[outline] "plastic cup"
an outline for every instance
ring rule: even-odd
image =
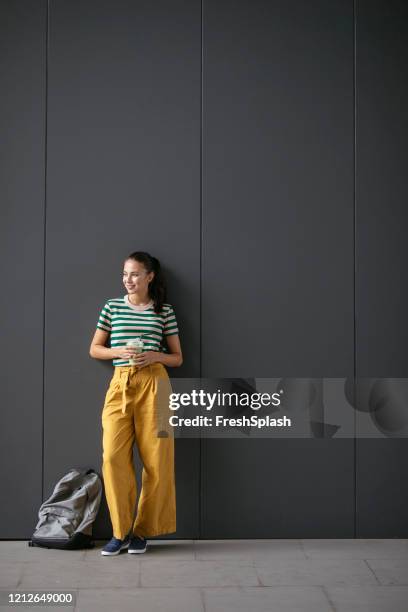
[[[136,353],[138,354],[142,352],[143,352],[144,343],[142,339],[143,338],[138,337],[137,338],[131,339],[127,341],[126,346],[133,348]],[[136,361],[132,358],[129,358],[129,363],[132,365],[136,365]]]

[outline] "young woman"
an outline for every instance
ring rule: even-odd
[[[139,251],[129,255],[124,262],[123,282],[127,292],[123,297],[108,300],[102,308],[90,349],[90,356],[97,359],[113,359],[114,373],[106,394],[102,415],[103,437],[103,459],[102,470],[106,497],[113,529],[113,537],[102,550],[102,555],[116,555],[127,547],[129,553],[140,553],[146,551],[146,537],[176,532],[176,509],[174,451],[174,434],[169,422],[169,395],[172,391],[169,378],[165,366],[178,367],[183,361],[175,313],[172,305],[166,302],[166,287],[159,261],[147,253]],[[133,521],[137,488],[133,462],[133,445],[135,441],[143,464],[142,483],[136,517]],[[140,336],[144,344],[142,353],[138,353],[127,342]],[[110,337],[110,347],[105,346]]]

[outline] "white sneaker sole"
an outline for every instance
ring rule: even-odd
[[[146,547],[142,550],[128,549],[127,553],[128,552],[130,554],[138,554],[145,553],[147,549],[147,544]]]

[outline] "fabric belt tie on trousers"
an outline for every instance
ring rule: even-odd
[[[132,374],[136,374],[147,367],[149,367],[151,376],[153,376],[153,370],[151,364],[147,364],[149,365],[144,367],[140,368],[136,366],[132,366],[124,373],[120,372],[120,377],[123,381],[121,379],[122,389],[122,413],[125,414],[126,412],[126,393],[129,386],[130,379]]]

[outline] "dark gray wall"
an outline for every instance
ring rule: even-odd
[[[2,388],[0,439],[1,522],[0,538],[18,538],[30,535],[42,498],[43,404],[44,241],[45,223],[45,128],[46,2],[2,0],[0,4],[0,130],[1,240],[1,288],[0,313],[2,328],[1,356]]]
[[[407,71],[408,49],[408,4],[402,0],[360,0],[357,4],[356,102],[357,126],[356,166],[357,170],[356,197],[356,219],[357,229],[356,252],[356,356],[357,378],[408,378],[407,346],[408,342],[406,264],[408,260],[407,225],[407,196],[408,86]],[[407,517],[408,507],[407,473],[408,457],[407,438],[394,439],[390,430],[390,439],[366,440],[357,437],[356,474],[356,505],[357,533],[362,537],[407,537],[408,529]],[[358,431],[364,414],[356,422]]]
[[[204,112],[203,217],[204,221],[203,274],[203,375],[226,377],[353,377],[354,363],[353,312],[353,211],[353,2],[317,0],[305,3],[301,0],[261,2],[257,6],[242,0],[235,2],[231,20],[231,3],[206,2],[204,16]],[[204,441],[202,533],[209,537],[352,537],[354,532],[354,440],[225,439]]]
[[[405,376],[406,297],[394,289],[403,286],[405,161],[407,83],[403,76],[407,53],[406,10],[402,2],[357,1],[357,20],[352,1],[224,2],[189,0],[146,2],[94,0],[50,0],[48,16],[46,2],[1,2],[2,78],[1,118],[6,136],[2,141],[3,277],[6,299],[2,303],[4,330],[3,385],[6,390],[3,414],[1,476],[6,497],[17,501],[11,514],[3,504],[0,538],[27,538],[32,534],[39,505],[59,478],[72,466],[92,466],[100,472],[102,455],[100,415],[112,365],[88,358],[88,350],[100,308],[107,298],[124,294],[120,270],[124,255],[137,248],[151,251],[164,262],[170,289],[168,298],[177,311],[185,360],[183,367],[168,371],[172,377],[306,377]],[[176,439],[178,537],[406,537],[406,496],[402,485],[407,455],[404,440]],[[96,537],[109,537],[110,527],[105,502],[94,531]],[[24,364],[20,364],[20,344],[24,343]]]
[[[113,5],[111,1],[60,0],[51,2],[49,54],[46,296],[45,429],[44,484],[48,491],[58,476],[81,459],[82,464],[102,467],[102,438],[101,413],[104,395],[112,372],[111,363],[89,360],[88,351],[100,309],[107,298],[125,294],[122,279],[123,258],[134,250],[146,250],[156,255],[166,267],[169,287],[168,301],[174,305],[182,332],[185,366],[168,371],[171,376],[199,376],[199,362],[200,154],[198,143],[200,128],[200,4],[196,1],[123,2]],[[176,446],[177,516],[177,537],[198,536],[198,504],[199,440],[181,440]],[[110,526],[102,513],[94,534],[109,536]],[[135,450],[139,494],[141,483],[141,464]]]

